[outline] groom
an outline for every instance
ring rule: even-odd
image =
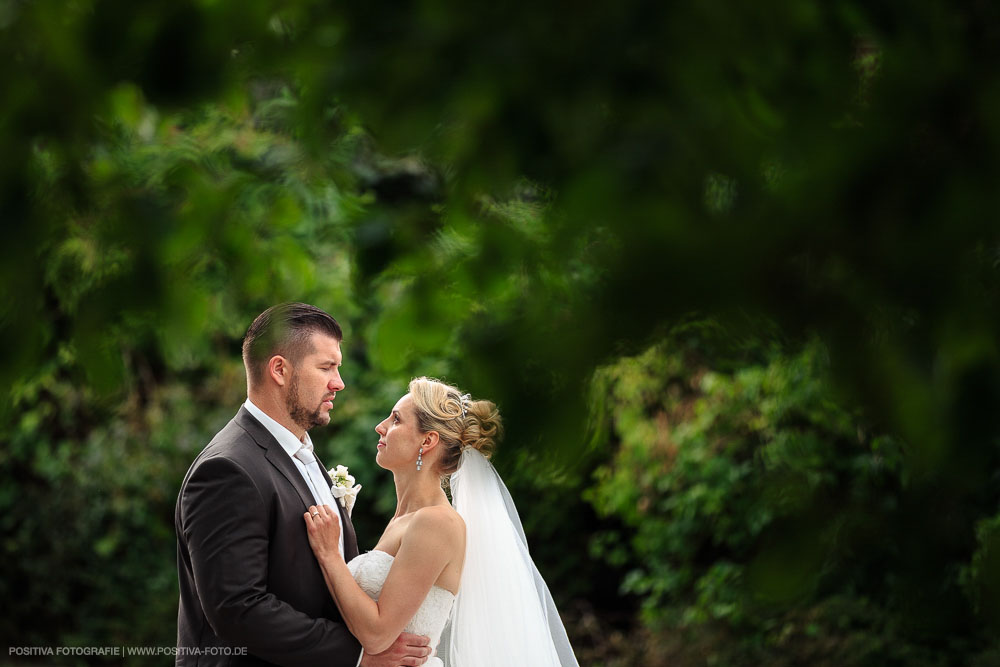
[[[345,510],[332,498],[331,481],[314,454],[308,429],[328,424],[336,394],[345,387],[340,375],[342,330],[329,314],[308,304],[294,303],[271,307],[253,321],[243,342],[243,358],[247,373],[248,401],[197,457],[182,482],[175,513],[180,597],[176,666],[265,665],[336,667],[388,667],[423,664],[430,652],[427,638],[403,633],[385,653],[361,656],[361,646],[347,629],[310,548],[302,517],[309,505],[336,506],[342,526],[341,551],[348,561],[358,554],[355,533]]]

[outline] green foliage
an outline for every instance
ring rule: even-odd
[[[985,620],[990,629],[995,629],[1000,621],[1000,610],[998,604],[1000,589],[1000,516],[994,516],[978,522],[976,526],[977,546],[969,565],[962,573],[963,579],[976,610]]]
[[[525,2],[484,7],[446,0],[399,3],[101,2],[1,2],[0,215],[8,236],[0,247],[0,442],[0,524],[8,562],[1,591],[12,604],[0,627],[7,642],[172,643],[171,498],[187,463],[243,398],[238,342],[250,318],[276,301],[296,299],[326,307],[345,324],[348,391],[331,428],[316,438],[329,463],[349,464],[373,500],[359,504],[359,535],[369,544],[391,506],[390,482],[370,462],[371,429],[414,374],[440,375],[501,404],[509,435],[496,464],[531,510],[525,518],[533,549],[558,598],[582,600],[594,661],[656,663],[665,650],[676,662],[768,664],[996,664],[996,653],[979,652],[985,628],[995,628],[997,490],[1000,310],[994,203],[998,164],[997,10],[988,3],[620,3],[589,13]],[[635,598],[644,601],[646,627],[621,640]],[[664,335],[692,311],[719,325]],[[734,311],[775,323],[764,333],[737,321]],[[598,400],[585,394],[598,367]]]
[[[936,600],[964,619],[947,639],[945,650],[926,631],[904,606],[918,585],[900,538],[918,541],[925,528],[905,525],[912,483],[903,464],[905,447],[895,439],[868,428],[860,415],[844,406],[830,381],[829,357],[816,340],[789,350],[753,341],[738,347],[723,328],[713,322],[694,322],[677,329],[646,352],[602,368],[593,389],[605,414],[604,435],[614,443],[612,460],[596,469],[593,486],[585,494],[601,515],[619,518],[626,528],[595,538],[592,551],[616,565],[630,564],[621,591],[641,597],[644,622],[655,628],[679,628],[717,664],[799,664],[823,658],[833,664],[944,664],[967,661],[984,647],[987,628],[980,620],[991,619],[996,519],[979,523],[980,550],[941,558],[940,565],[953,575],[937,578]],[[969,557],[979,604],[988,606],[978,622],[967,625],[974,616],[955,575]],[[704,648],[722,627],[731,635],[724,645]],[[683,645],[671,648],[681,663],[691,659],[694,650]]]

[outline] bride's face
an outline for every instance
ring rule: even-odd
[[[426,435],[418,430],[415,410],[411,398],[408,393],[398,401],[387,418],[376,426],[375,430],[380,436],[377,447],[376,462],[383,468],[392,470],[412,467],[415,471],[415,464],[419,449]]]

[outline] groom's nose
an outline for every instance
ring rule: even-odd
[[[339,372],[331,379],[328,385],[329,390],[335,392],[343,390],[346,386]]]

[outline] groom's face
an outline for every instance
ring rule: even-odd
[[[336,393],[346,388],[339,371],[342,360],[340,341],[325,334],[314,333],[306,350],[301,357],[292,363],[292,376],[287,387],[286,404],[290,416],[295,423],[306,430],[316,426],[328,425]]]

